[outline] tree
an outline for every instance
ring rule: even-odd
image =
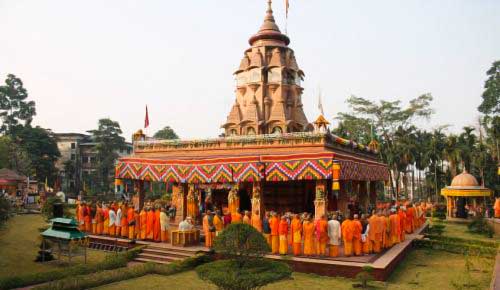
[[[24,121],[23,126],[30,125],[36,113],[34,101],[26,101],[28,95],[27,91],[23,86],[23,81],[10,73],[5,81],[5,85],[0,87],[0,117],[2,120],[2,124],[0,127],[0,133],[9,134]]]
[[[179,139],[178,135],[176,133],[170,126],[167,126],[162,129],[156,132],[153,137],[156,139],[170,140],[175,139]]]
[[[27,153],[31,162],[32,169],[38,180],[43,181],[48,180],[50,184],[54,183],[57,176],[57,170],[54,164],[61,155],[57,146],[56,140],[49,130],[39,127],[31,127],[31,124],[23,127],[18,127],[13,134],[13,138],[18,146],[24,149]]]
[[[433,111],[430,107],[430,103],[433,97],[429,94],[424,94],[410,101],[407,107],[403,108],[400,101],[386,101],[374,102],[360,97],[352,96],[348,98],[347,102],[352,112],[339,114],[339,119],[350,124],[365,124],[360,127],[369,128],[367,125],[373,126],[374,131],[381,139],[381,148],[380,153],[383,160],[387,163],[394,174],[395,180],[390,182],[394,197],[399,193],[396,189],[398,186],[401,173],[407,170],[407,166],[411,160],[409,144],[403,140],[404,138],[395,139],[398,131],[403,134],[411,128],[414,121],[419,118],[429,118]]]
[[[0,168],[8,168],[26,176],[29,176],[32,172],[31,161],[26,150],[17,144],[13,142],[10,136],[0,136]]]
[[[261,233],[251,226],[243,223],[232,224],[221,233],[214,241],[214,250],[228,260],[220,260],[202,265],[196,268],[196,272],[201,279],[208,281],[216,285],[218,289],[231,290],[247,290],[260,288],[268,284],[291,276],[291,268],[285,263],[263,259],[263,256],[270,251],[269,246]]]
[[[492,66],[487,72],[488,79],[486,81],[484,87],[485,90],[482,95],[483,100],[478,109],[481,113],[488,114],[496,114],[500,113],[500,61],[495,61]]]
[[[100,190],[105,191],[109,191],[109,186],[113,179],[115,162],[118,157],[117,151],[125,149],[125,140],[121,135],[122,131],[118,122],[106,118],[99,120],[97,129],[88,131],[92,136],[93,140],[97,143],[96,147],[97,153],[97,184]]]

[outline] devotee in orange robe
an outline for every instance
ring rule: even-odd
[[[302,223],[299,217],[299,215],[295,214],[293,219],[292,220],[291,225],[292,239],[292,243],[293,253],[296,257],[297,256],[301,254],[302,238]]]
[[[374,242],[373,251],[376,253],[380,253],[383,246],[383,244],[386,228],[386,224],[385,217],[380,213],[382,212],[378,212],[376,218],[375,240]]]
[[[422,212],[421,217],[420,224],[422,225],[424,224],[426,220],[427,210],[426,204],[424,202],[420,202],[422,203],[420,204]]]
[[[279,254],[284,255],[288,254],[288,245],[287,241],[288,229],[288,223],[285,216],[282,216],[279,225],[279,230],[278,228],[279,236]]]
[[[399,239],[401,243],[402,242],[405,240],[405,226],[406,214],[404,210],[400,206],[398,213],[400,224],[400,235]]]
[[[213,222],[210,221],[211,217],[211,212],[209,211],[207,211],[202,221],[202,225],[204,234],[205,236],[205,245],[207,248],[211,248],[213,243],[213,237],[212,232]]]
[[[355,214],[353,220],[351,224],[353,229],[352,228],[353,234],[353,246],[354,254],[359,257],[362,253],[362,225],[357,214]]]
[[[126,238],[129,236],[128,223],[128,207],[126,203],[125,202],[122,206],[122,210],[121,229],[121,236],[125,238]]]
[[[214,219],[213,221],[216,232],[215,230],[215,236],[217,236],[223,231],[224,225],[222,218],[220,216],[220,212],[218,212],[218,213],[214,215]]]
[[[147,210],[144,206],[139,215],[140,221],[140,238],[141,240],[145,240],[147,237]]]
[[[160,215],[161,211],[160,211],[159,207],[157,207],[154,213],[153,232],[154,237],[154,241],[159,242],[161,241],[161,230],[160,219]]]
[[[89,233],[90,233],[92,229],[91,226],[91,218],[92,220],[91,214],[91,210],[89,205],[87,204],[84,209],[84,217],[85,231]]]
[[[328,225],[329,247],[329,256],[332,257],[337,257],[339,253],[339,248],[341,237],[341,226],[338,220],[337,221],[337,216],[335,213],[332,217],[332,219],[328,221]]]
[[[494,217],[496,218],[500,218],[500,198],[496,198],[495,200],[494,209]]]
[[[322,215],[320,220],[316,221],[316,243],[317,247],[316,250],[317,255],[321,256],[325,256],[326,254],[326,246],[329,239],[328,236],[328,222],[325,215]]]
[[[411,204],[410,203],[406,210],[405,227],[406,233],[410,234],[413,233],[413,228],[414,214],[414,210]]]
[[[262,222],[260,217],[260,213],[258,210],[253,214],[252,215],[251,224],[258,232],[262,232]]]
[[[269,221],[271,230],[271,244],[272,254],[278,254],[279,252],[279,226],[280,222],[275,212],[274,214],[273,212],[272,216]]]
[[[155,239],[154,238],[154,226],[155,214],[153,210],[154,209],[148,208],[147,214],[146,229],[146,239],[151,240]]]
[[[353,222],[352,220],[348,218],[342,222],[341,227],[342,232],[342,236],[344,243],[344,255],[349,258],[352,254],[353,250],[353,241],[354,229]]]
[[[101,235],[103,231],[103,221],[104,223],[103,216],[102,204],[97,204],[96,215],[96,225],[97,223],[96,229],[96,233],[97,235]]]
[[[392,240],[390,235],[391,231],[391,225],[389,217],[389,213],[386,211],[384,212],[385,226],[385,233],[383,243],[383,247],[386,249],[392,247]]]
[[[134,223],[135,221],[134,230],[134,239],[140,239],[141,226],[140,221],[140,215],[139,210],[134,210]]]
[[[246,224],[251,225],[251,220],[249,211],[244,211],[243,219],[243,223]]]
[[[109,235],[109,210],[107,204],[103,204],[103,210],[102,208],[103,218],[103,235]]]
[[[380,244],[377,245],[377,251],[375,250],[376,246],[375,245],[377,240],[376,235],[376,233],[380,232],[380,230],[378,226],[378,219],[377,215],[374,210],[373,212],[372,210],[372,214],[368,220],[369,226],[368,240],[371,243],[370,250],[377,253],[380,252]]]
[[[399,215],[397,214],[395,209],[391,209],[391,213],[389,217],[390,221],[390,238],[393,245],[399,243],[400,241],[400,232],[401,232],[400,228],[400,224]]]
[[[133,206],[129,206],[127,210],[127,218],[128,234],[128,238],[132,240],[135,239],[135,217],[134,210]]]
[[[309,256],[315,255],[314,254],[314,236],[315,228],[314,224],[311,220],[311,216],[307,216],[307,217],[303,223],[304,246],[304,252],[303,250],[304,255]]]
[[[231,223],[241,223],[242,221],[242,217],[241,213],[237,212],[236,212],[232,214],[231,215]]]
[[[97,234],[97,222],[96,218],[97,210],[96,204],[92,203],[90,206],[91,225],[91,230],[93,235]]]
[[[77,204],[75,212],[75,218],[77,222],[80,231],[84,230],[84,228],[82,228],[83,221],[81,201],[77,201]]]

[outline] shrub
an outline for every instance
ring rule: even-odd
[[[428,227],[427,232],[428,233],[432,235],[436,235],[441,236],[444,231],[444,229],[446,226],[442,223],[433,223]]]
[[[432,213],[433,217],[437,218],[441,220],[447,219],[446,218],[447,209],[445,204],[438,204],[432,207]]]
[[[117,269],[101,271],[90,275],[81,275],[74,277],[70,277],[33,288],[40,290],[46,290],[87,289],[120,281],[140,277],[148,274],[171,275],[183,271],[192,269],[196,266],[211,260],[211,257],[204,255],[193,257],[181,261],[166,265],[149,263],[136,265],[132,267],[121,267]]]
[[[9,200],[3,196],[0,196],[0,226],[2,225],[11,217],[12,213],[12,208],[11,204]]]
[[[474,218],[472,222],[468,225],[468,230],[473,233],[476,233],[484,235],[488,237],[489,238],[493,238],[493,234],[494,234],[493,228],[489,225],[485,219],[481,217],[476,217],[478,218]]]
[[[421,248],[427,249],[440,250],[458,254],[465,254],[478,256],[493,257],[498,253],[496,248],[475,245],[468,243],[453,242],[449,242],[438,240],[424,239],[422,240],[414,240],[413,242],[416,247]]]
[[[19,276],[13,276],[0,279],[0,289],[9,289],[16,288],[43,283],[50,281],[58,280],[67,277],[73,277],[77,275],[89,274],[91,273],[124,267],[127,265],[128,261],[132,260],[143,248],[135,248],[130,251],[108,256],[105,257],[104,261],[96,264],[83,264],[72,266],[57,270],[39,273],[32,273]]]
[[[292,272],[290,268],[287,264],[280,262],[263,259],[253,259],[244,265],[246,267],[240,268],[236,260],[220,260],[202,265],[196,268],[196,272],[201,279],[212,283],[222,290],[248,290],[260,288],[270,283],[278,281],[290,277]]]
[[[249,225],[241,223],[235,223],[237,224],[232,224],[221,233],[214,241],[214,250],[225,257],[233,260],[237,263],[239,268],[243,267],[245,264],[253,259],[257,259],[262,257],[270,251],[269,245],[261,233],[260,233],[253,227]]]
[[[353,285],[354,287],[359,286],[363,289],[368,289],[368,283],[373,280],[372,271],[373,273],[373,268],[370,266],[365,266],[361,269],[363,270],[357,274],[355,278],[362,284],[358,285]]]

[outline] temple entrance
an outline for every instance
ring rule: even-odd
[[[302,180],[298,181],[276,182],[266,182],[263,189],[265,210],[268,211],[275,211],[279,213],[291,212],[296,213],[300,213],[305,212],[314,213],[315,183],[315,181],[309,181]]]
[[[239,190],[238,194],[240,198],[240,212],[242,213],[245,211],[251,211],[251,198],[249,194],[249,190],[245,189],[247,188],[243,188]]]
[[[227,210],[228,205],[228,201],[227,198],[228,194],[228,190],[226,189],[213,189],[212,191],[212,195],[213,205],[223,213],[226,208]]]

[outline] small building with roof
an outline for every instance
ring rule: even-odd
[[[447,202],[447,213],[448,217],[467,218],[467,208],[471,211],[475,211],[479,205],[485,205],[485,199],[490,197],[492,194],[491,190],[479,184],[476,178],[465,170],[462,173],[454,177],[451,183],[451,185],[446,187],[441,190],[441,195],[445,197]]]
[[[23,184],[25,187],[27,184],[27,177],[24,176],[12,170],[3,167],[0,171],[0,192],[4,192],[12,196],[15,196],[17,192],[22,192],[23,188]]]

